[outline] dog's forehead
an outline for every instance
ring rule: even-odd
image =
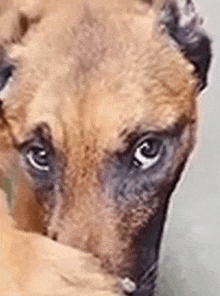
[[[169,87],[162,85],[160,81],[152,79],[148,79],[148,83],[146,88],[139,86],[130,82],[122,86],[114,85],[109,85],[109,80],[104,80],[94,82],[83,90],[76,93],[65,91],[40,91],[36,96],[26,107],[26,125],[22,124],[22,128],[18,133],[22,142],[40,123],[47,123],[51,130],[54,142],[59,146],[65,146],[66,136],[73,147],[78,145],[77,139],[83,138],[86,144],[95,142],[104,149],[110,147],[113,151],[121,148],[122,143],[126,136],[136,131],[141,134],[151,131],[157,132],[171,130],[180,123],[184,119],[186,124],[191,122],[193,118],[195,109],[195,101],[192,87],[191,91],[183,89],[181,92],[172,92]]]
[[[150,11],[147,16],[126,14],[119,18],[114,14],[101,14],[95,15],[86,9],[77,25],[69,30],[62,28],[62,21],[59,28],[51,33],[51,28],[47,28],[28,40],[26,46],[22,46],[17,55],[23,62],[25,69],[21,74],[19,88],[27,88],[25,77],[34,90],[25,104],[23,90],[15,96],[17,102],[21,102],[25,107],[27,131],[22,120],[22,131],[19,129],[19,136],[29,134],[32,129],[42,122],[46,122],[51,128],[55,140],[63,142],[63,132],[61,127],[64,121],[71,138],[81,133],[95,136],[100,142],[113,145],[114,140],[118,143],[118,137],[125,130],[132,132],[137,126],[143,128],[143,131],[152,130],[166,130],[177,124],[183,117],[190,120],[194,110],[196,91],[196,84],[192,74],[192,70],[178,51],[170,46],[154,27],[154,16]],[[37,87],[31,85],[30,80],[37,81]],[[25,95],[31,93],[26,90]]]

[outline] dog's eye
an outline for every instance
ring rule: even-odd
[[[50,155],[48,151],[42,146],[38,145],[34,145],[29,148],[26,155],[26,158],[28,162],[33,168],[38,170],[41,171],[48,172],[50,169]]]
[[[163,143],[159,139],[153,138],[149,138],[142,141],[142,142],[136,149],[133,156],[133,161],[134,165],[141,167],[143,169],[147,169],[151,167],[158,162],[161,156],[162,156],[163,148],[164,148]]]

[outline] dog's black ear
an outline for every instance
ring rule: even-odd
[[[203,21],[201,17],[198,14],[191,0],[167,0],[162,9],[161,19],[161,23],[174,43],[182,52],[187,60],[188,60],[194,65],[195,69],[195,73],[199,80],[200,84],[200,90],[202,90],[206,87],[207,83],[207,75],[210,65],[212,55],[211,48],[211,41],[202,27]]]
[[[5,59],[4,53],[2,50],[0,53],[0,94],[5,87],[9,79],[11,78],[13,70],[14,70],[15,66],[6,58]],[[1,98],[1,94],[0,96]]]
[[[0,46],[0,119],[2,115],[2,108],[3,102],[6,98],[8,95],[10,88],[13,74],[16,67],[15,66],[14,62],[11,61],[8,57],[5,50]]]

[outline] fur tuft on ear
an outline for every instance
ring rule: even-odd
[[[166,0],[142,0],[142,1],[147,3],[153,7],[155,11],[160,10],[163,5],[165,4]]]
[[[186,59],[190,61],[194,65],[195,69],[195,73],[199,79],[200,85],[200,90],[202,90],[206,87],[207,83],[207,75],[210,65],[212,53],[211,50],[211,41],[202,27],[203,20],[198,14],[194,5],[191,0],[170,0],[166,1],[162,9],[161,18],[160,17],[162,26],[171,38],[172,43],[176,45],[184,55]]]
[[[1,29],[0,34],[0,44],[7,44],[20,42],[20,41],[27,32],[31,24],[39,21],[42,8],[41,1],[36,0],[34,1],[31,0],[27,3],[21,0],[15,0],[11,1],[10,6],[9,4],[5,5],[7,1],[3,0],[0,4],[0,25]]]

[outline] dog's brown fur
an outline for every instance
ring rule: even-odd
[[[22,296],[26,295],[33,296],[41,296],[45,295],[58,296],[68,296],[77,295],[92,296],[96,295],[105,296],[112,296],[117,295],[115,291],[113,278],[105,274],[101,268],[98,259],[95,259],[90,255],[78,250],[58,244],[46,238],[36,234],[26,233],[15,229],[13,220],[9,216],[6,201],[6,197],[1,189],[0,196],[0,273],[0,290],[1,296]]]
[[[161,33],[157,23],[157,11],[160,1],[90,1],[61,1],[36,1],[34,8],[29,0],[20,6],[15,3],[12,9],[3,11],[3,20],[7,20],[6,31],[0,32],[0,39],[18,68],[9,95],[4,103],[4,119],[7,124],[3,124],[2,132],[9,131],[12,144],[6,149],[10,164],[19,162],[21,157],[17,150],[23,143],[31,139],[36,131],[51,141],[56,157],[58,174],[53,191],[47,197],[43,189],[36,190],[39,186],[21,165],[16,183],[16,196],[15,217],[20,229],[42,233],[46,230],[46,234],[62,243],[87,251],[99,257],[108,270],[118,276],[123,277],[131,274],[138,255],[135,239],[143,228],[148,226],[166,205],[170,193],[194,144],[196,112],[197,81],[193,75],[192,68],[176,48],[172,47]],[[112,185],[108,185],[111,180],[117,156],[127,152],[129,146],[128,137],[134,145],[141,136],[149,133],[177,136],[178,142],[169,165],[162,169],[167,176],[167,180],[159,182],[153,198],[140,199],[133,193],[133,198],[116,203]],[[26,24],[22,29],[19,14],[26,20]]]

